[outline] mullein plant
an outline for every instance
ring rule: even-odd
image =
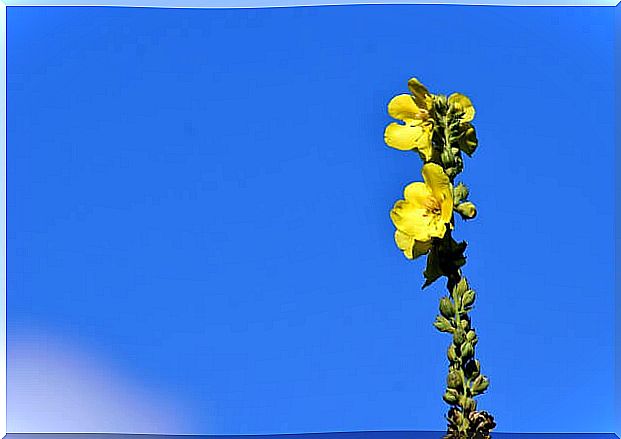
[[[449,365],[444,400],[450,407],[446,415],[447,427],[446,439],[487,439],[495,425],[493,415],[477,409],[475,397],[484,393],[490,384],[488,378],[481,373],[480,363],[475,357],[475,350],[478,340],[470,315],[476,296],[461,271],[466,261],[464,253],[467,243],[454,240],[455,213],[465,220],[473,219],[477,213],[475,205],[468,200],[469,190],[462,182],[455,184],[455,180],[463,169],[463,154],[470,157],[476,150],[478,142],[472,121],[476,112],[469,98],[459,93],[454,93],[449,96],[432,94],[419,80],[413,78],[408,81],[409,93],[395,96],[388,105],[388,114],[403,123],[390,123],[386,128],[384,137],[386,144],[400,151],[415,151],[422,160],[422,182],[412,182],[405,187],[403,199],[397,201],[389,214],[396,228],[394,238],[397,246],[409,260],[427,255],[423,289],[442,277],[446,278],[447,295],[440,299],[439,314],[433,324],[440,331],[452,335],[452,342],[447,351]]]

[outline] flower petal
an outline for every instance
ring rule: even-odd
[[[415,182],[408,184],[404,190],[404,194],[405,200],[412,204],[415,208],[426,208],[429,204],[427,200],[431,197],[434,197],[429,187],[425,183],[421,182]]]
[[[394,235],[396,244],[408,259],[414,259],[427,253],[430,249],[432,244],[432,240],[424,241],[417,241],[411,236],[399,230],[397,230]]]
[[[430,108],[430,100],[428,99],[431,95],[427,89],[417,78],[414,77],[408,80],[408,87],[414,98],[415,104],[421,108],[429,110]]]
[[[434,163],[428,163],[423,166],[422,173],[426,185],[428,185],[433,195],[438,201],[441,207],[441,219],[443,224],[450,222],[452,216],[453,204],[453,193],[452,186],[448,177],[441,166]]]
[[[397,123],[391,123],[386,128],[384,138],[386,144],[392,147],[403,151],[408,150],[416,149],[424,155],[427,161],[431,158],[432,149],[431,142],[432,132],[431,125],[427,124],[419,124],[414,126],[408,125],[401,125]]]
[[[408,94],[402,94],[394,97],[388,104],[388,112],[393,118],[405,121],[410,121],[419,120],[421,111],[419,107],[416,105],[412,96]]]
[[[404,200],[398,200],[389,214],[396,228],[418,240],[425,241],[431,239],[430,230],[430,224],[432,220],[426,209],[416,207],[412,204]]]
[[[396,230],[394,236],[395,241],[399,249],[403,251],[404,255],[409,259],[413,259],[413,250],[415,239],[411,236],[399,230]]]
[[[468,97],[459,93],[455,93],[448,97],[448,102],[456,108],[464,112],[464,114],[461,120],[464,122],[469,122],[473,120],[475,115],[475,110],[473,105]]]

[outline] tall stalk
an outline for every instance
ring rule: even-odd
[[[453,287],[449,288],[449,295],[444,297],[440,301],[440,313],[433,325],[442,332],[452,333],[452,342],[448,349],[447,354],[449,365],[447,379],[447,388],[443,396],[444,401],[452,406],[447,413],[448,429],[446,438],[490,438],[490,431],[496,426],[493,417],[485,411],[477,411],[477,403],[474,397],[485,392],[490,384],[488,378],[482,374],[479,360],[475,360],[475,348],[478,342],[478,338],[472,323],[469,313],[473,308],[476,296],[475,292],[469,286],[465,277],[461,277],[461,273],[456,273],[459,279]]]
[[[400,150],[416,151],[423,161],[422,175],[425,181],[408,184],[404,191],[404,199],[396,202],[391,212],[391,218],[396,227],[395,241],[408,260],[427,255],[423,289],[445,276],[448,294],[440,299],[439,312],[434,324],[438,331],[452,334],[452,342],[447,351],[449,363],[444,401],[451,406],[447,414],[447,439],[487,439],[496,425],[493,416],[486,412],[477,410],[476,396],[483,394],[489,388],[489,379],[481,373],[480,362],[474,358],[478,339],[469,314],[473,308],[476,296],[461,271],[466,262],[466,241],[458,242],[452,237],[455,226],[455,212],[464,220],[474,219],[477,212],[473,203],[468,200],[470,190],[462,183],[455,185],[455,179],[463,170],[462,152],[471,157],[479,144],[472,123],[475,111],[469,98],[456,92],[449,96],[431,94],[415,77],[408,81],[409,93],[395,96],[388,105],[389,114],[404,124],[392,123],[385,130],[385,140],[388,145]]]

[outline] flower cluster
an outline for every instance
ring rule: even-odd
[[[395,96],[388,105],[388,114],[404,123],[391,123],[386,127],[384,138],[388,145],[399,150],[417,152],[423,161],[422,174],[424,182],[414,182],[405,187],[403,199],[396,202],[391,212],[391,218],[396,228],[394,238],[398,247],[409,260],[435,251],[450,251],[461,247],[447,238],[454,226],[453,213],[455,210],[464,220],[476,217],[476,206],[467,200],[469,190],[462,183],[454,187],[453,180],[463,169],[462,152],[471,156],[477,147],[476,133],[471,123],[475,114],[475,110],[469,98],[459,93],[448,96],[431,94],[421,82],[413,78],[407,82],[410,93]],[[427,260],[435,264],[429,265],[426,271],[427,285],[443,275],[449,277],[448,267],[441,267],[438,258],[431,257]],[[463,251],[461,257],[454,255],[453,259],[463,259]]]
[[[469,315],[475,300],[475,293],[462,275],[461,268],[466,262],[464,253],[467,243],[454,241],[452,235],[455,225],[455,212],[465,221],[474,218],[477,213],[475,205],[468,200],[469,190],[463,183],[454,184],[455,177],[463,171],[462,153],[471,156],[479,145],[472,122],[476,112],[469,98],[457,92],[448,96],[431,94],[421,82],[414,78],[408,80],[409,94],[396,95],[388,105],[389,115],[403,123],[392,122],[386,127],[384,138],[387,145],[402,151],[415,151],[423,161],[422,170],[423,182],[412,182],[405,187],[403,197],[395,203],[389,215],[396,228],[394,240],[407,259],[414,259],[427,254],[424,288],[442,277],[446,277],[449,295],[440,299],[439,312],[434,325],[439,331],[452,334],[453,339],[447,353],[449,364],[446,390],[442,399],[451,406],[446,416],[448,428],[446,437],[450,439],[485,439],[490,437],[490,432],[496,425],[492,416],[484,411],[478,411],[474,397],[485,392],[490,384],[488,378],[481,374],[479,361],[475,359],[475,349],[478,339]]]

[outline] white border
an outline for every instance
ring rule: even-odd
[[[296,0],[161,0],[106,0],[98,1],[78,0],[1,0],[8,6],[107,6],[130,7],[171,8],[267,8],[305,6],[369,5],[390,4],[452,5],[496,6],[616,6],[621,0],[308,0],[304,1]]]
[[[6,68],[7,60],[6,31],[7,27],[6,6],[102,6],[168,8],[271,8],[276,7],[387,4],[463,5],[495,6],[618,6],[621,0],[524,0],[518,1],[504,0],[465,0],[459,1],[391,0],[380,1],[340,0],[325,3],[320,0],[316,0],[306,3],[300,3],[293,0],[165,0],[161,2],[154,0],[111,0],[90,3],[78,0],[71,1],[35,0],[0,0],[0,78],[1,82],[0,87],[0,439],[6,436],[7,407],[6,378],[7,373],[6,356],[6,180],[6,165],[7,81]],[[617,420],[616,431],[617,435],[621,435],[621,420]],[[618,329],[617,338],[621,336],[621,329]],[[617,386],[621,389],[621,383],[617,382]],[[619,313],[621,305],[617,304]],[[621,398],[617,393],[616,398]],[[617,374],[619,368],[617,363]]]
[[[621,169],[621,154],[618,149],[621,144],[621,123],[618,119],[621,115],[621,84],[617,78],[614,83],[615,115],[616,124],[615,128],[615,218],[614,227],[615,245],[614,262],[615,272],[615,309],[614,360],[615,364],[614,371],[614,389],[613,410],[612,414],[614,421],[615,434],[621,439],[621,262],[620,258],[621,252],[621,223],[619,219],[621,215],[621,177],[619,173]],[[613,49],[615,79],[621,70],[621,6],[616,6],[613,20],[615,25]]]
[[[7,370],[6,365],[6,243],[6,120],[6,94],[6,82],[6,4],[0,0],[0,79],[2,83],[0,87],[0,437],[4,437],[6,433],[6,374]]]
[[[6,5],[0,0],[0,80],[3,82],[0,85],[0,437],[4,437],[6,433],[6,319]]]

